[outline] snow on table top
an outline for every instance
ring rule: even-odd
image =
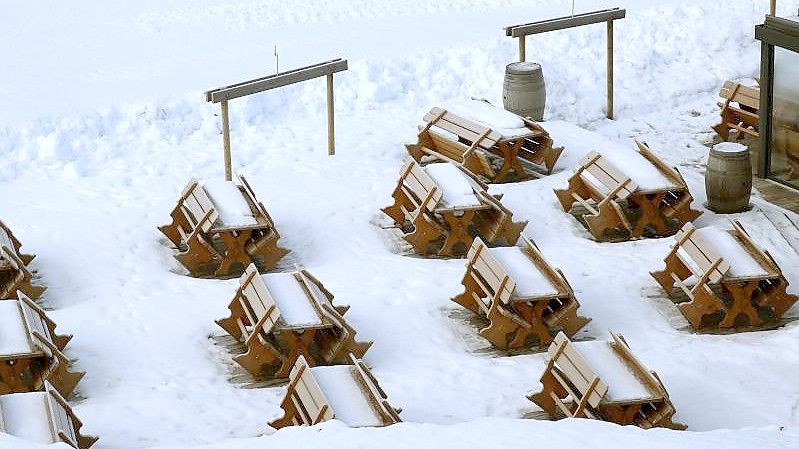
[[[28,332],[25,326],[19,305],[17,301],[10,300],[0,301],[0,355],[27,354],[34,352],[34,350],[29,339]]]
[[[348,365],[339,365],[337,366],[323,366],[311,368],[311,371],[334,412],[335,418],[352,427],[382,426],[383,422],[371,405],[354,375],[355,367]]]
[[[695,231],[700,235],[716,250],[717,254],[725,260],[730,266],[729,275],[733,277],[764,276],[769,274],[746,250],[739,242],[736,238],[726,231],[720,229],[713,226],[709,226]]]
[[[667,189],[677,187],[674,183],[667,178],[656,166],[631,147],[629,148],[620,146],[617,148],[599,149],[600,154],[608,160],[622,172],[638,185],[640,190],[652,190]]]
[[[455,165],[448,163],[434,163],[424,167],[427,174],[431,177],[441,190],[443,202],[445,206],[453,207],[476,206],[481,204],[474,192],[472,185],[466,175]]]
[[[203,186],[208,194],[216,209],[220,217],[221,222],[226,226],[243,226],[256,225],[257,221],[238,187],[234,182],[221,180],[204,181]]]
[[[504,109],[485,102],[480,100],[469,99],[450,102],[445,105],[444,109],[465,118],[483,125],[502,135],[504,137],[513,137],[530,133],[521,117]]]
[[[594,342],[581,342],[573,345],[579,354],[583,357],[593,370],[608,386],[607,400],[613,402],[631,401],[650,398],[652,396],[646,386],[633,372],[628,365],[607,341],[598,341]]]
[[[9,394],[0,396],[0,405],[6,433],[33,442],[47,444],[56,442],[50,427],[48,406],[45,392],[34,392],[30,393],[21,393]]]
[[[280,311],[281,315],[287,326],[320,325],[322,323],[315,309],[297,279],[291,273],[274,273],[261,275],[263,281],[277,305]]]
[[[539,269],[531,259],[518,247],[503,247],[490,249],[491,254],[497,259],[507,272],[516,283],[515,291],[518,296],[523,297],[531,297],[557,295],[558,291],[546,276]]]

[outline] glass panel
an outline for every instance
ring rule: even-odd
[[[799,53],[777,47],[775,51],[774,76],[774,87],[772,125],[773,136],[772,149],[770,157],[770,176],[799,187]]]

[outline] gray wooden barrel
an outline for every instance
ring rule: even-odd
[[[723,143],[714,146],[710,151],[705,179],[707,198],[706,208],[718,213],[732,213],[744,211],[750,208],[749,204],[752,188],[752,164],[749,150],[746,146],[735,143]]]
[[[506,66],[505,76],[503,86],[503,103],[505,109],[524,117],[530,117],[534,120],[539,121],[543,119],[546,97],[545,82],[540,64],[529,62],[515,62]]]

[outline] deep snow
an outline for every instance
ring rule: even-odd
[[[558,205],[551,189],[561,186],[584,153],[620,145],[633,149],[632,137],[643,139],[664,159],[679,166],[700,208],[705,199],[702,172],[718,113],[715,94],[724,79],[756,75],[759,65],[759,44],[753,40],[753,25],[762,21],[767,1],[577,2],[579,11],[619,5],[628,7],[628,18],[617,23],[616,121],[604,120],[604,27],[596,26],[529,39],[529,59],[542,63],[548,90],[547,119],[562,119],[592,129],[593,133],[555,122],[546,127],[566,149],[552,177],[522,183],[491,186],[518,219],[531,221],[523,234],[535,240],[548,260],[564,271],[582,305],[579,313],[593,319],[580,338],[606,339],[608,329],[623,333],[636,355],[661,377],[688,432],[646,431],[581,420],[550,422],[517,419],[536,409],[524,396],[537,388],[545,354],[504,355],[493,352],[451,298],[461,290],[464,260],[430,260],[404,256],[381,216],[406,155],[402,144],[414,140],[417,122],[432,105],[473,95],[499,103],[503,66],[516,59],[516,43],[503,35],[501,26],[567,13],[572,2],[496,0],[318,2],[153,0],[127,4],[87,1],[79,8],[62,2],[10,3],[0,37],[6,43],[0,93],[0,215],[22,242],[48,289],[42,300],[61,331],[75,334],[67,352],[86,373],[72,402],[87,431],[101,436],[96,448],[250,448],[263,447],[527,447],[534,443],[563,447],[795,447],[799,442],[799,326],[793,323],[774,331],[725,335],[696,335],[680,328],[686,324],[646,272],[660,268],[672,238],[600,245]],[[234,165],[243,170],[275,221],[292,261],[307,267],[342,303],[353,305],[346,317],[363,339],[376,342],[364,358],[406,423],[383,429],[349,429],[334,421],[314,428],[289,428],[267,436],[266,422],[279,416],[283,388],[241,389],[230,383],[231,357],[208,337],[223,334],[212,321],[225,315],[238,281],[198,280],[185,276],[159,232],[187,180],[222,177],[218,109],[204,102],[200,91],[274,70],[273,45],[278,44],[282,69],[340,56],[350,59],[350,70],[336,77],[337,156],[325,156],[324,81],[315,82],[231,102]],[[786,273],[795,294],[799,289],[799,258],[757,209],[772,207],[756,199],[756,210],[738,216],[758,243],[769,250]],[[725,218],[706,212],[695,224],[729,227]],[[0,435],[0,447],[29,447],[18,440]],[[781,10],[797,10],[797,1],[782,1]]]

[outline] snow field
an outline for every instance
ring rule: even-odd
[[[2,83],[20,87],[2,95],[19,108],[19,117],[1,110],[0,141],[0,214],[24,244],[48,289],[43,299],[60,331],[75,334],[67,352],[86,373],[73,404],[86,432],[100,435],[96,448],[204,447],[230,449],[264,447],[483,447],[489,434],[493,445],[524,447],[541,440],[558,447],[793,447],[799,438],[799,401],[797,344],[799,328],[795,323],[775,331],[729,335],[695,335],[677,329],[654,281],[645,273],[660,268],[671,238],[608,245],[595,243],[574,219],[560,210],[551,189],[562,186],[583,153],[639,137],[668,162],[679,165],[698,206],[705,200],[701,169],[717,115],[715,94],[724,79],[755,75],[759,57],[751,26],[762,21],[762,1],[690,2],[626,4],[636,12],[617,24],[617,122],[604,121],[604,29],[587,28],[529,41],[530,58],[542,63],[548,91],[547,117],[581,124],[606,137],[545,125],[566,149],[552,177],[523,183],[491,186],[518,219],[531,221],[524,233],[536,241],[547,260],[564,271],[582,305],[580,313],[593,319],[580,338],[607,339],[607,328],[623,333],[636,355],[664,381],[677,410],[675,420],[689,424],[691,432],[647,431],[579,420],[552,423],[517,419],[536,408],[524,396],[537,387],[545,355],[494,356],[449,298],[460,292],[465,260],[427,260],[399,255],[397,245],[379,225],[406,155],[402,144],[414,139],[416,123],[432,105],[470,95],[486,97],[499,105],[503,64],[515,59],[516,44],[498,34],[498,26],[526,20],[543,4],[565,9],[567,2],[510,3],[453,1],[459,10],[451,21],[446,8],[403,16],[387,2],[374,2],[364,8],[307,2],[320,14],[316,19],[267,2],[142,3],[143,13],[128,18],[124,5],[63,15],[61,28],[99,18],[115,17],[77,35],[105,32],[109,42],[142,44],[127,56],[106,54],[95,63],[67,37],[48,46],[33,39],[10,51],[20,70],[0,73]],[[212,321],[225,315],[238,281],[197,280],[184,275],[155,227],[163,223],[189,178],[221,178],[221,140],[216,109],[201,102],[201,89],[258,75],[271,64],[272,34],[220,61],[226,69],[195,70],[217,50],[223,31],[203,32],[228,7],[222,28],[238,43],[263,31],[261,18],[269,8],[279,11],[268,27],[321,22],[325,31],[346,29],[306,56],[332,57],[351,49],[350,71],[336,78],[338,155],[328,159],[324,147],[324,84],[312,83],[231,103],[233,156],[276,222],[284,246],[342,302],[352,306],[346,317],[362,339],[376,342],[364,358],[406,423],[383,429],[348,429],[340,423],[270,432],[264,423],[279,416],[283,388],[239,389],[228,382],[230,355],[208,338],[221,332]],[[797,292],[799,277],[796,256],[756,210],[739,216],[755,240],[771,252]],[[61,66],[63,97],[34,91],[34,83],[55,59],[28,66],[20,55],[31,49],[66,53],[77,47],[76,59]],[[385,36],[363,43],[362,33],[413,26],[419,31],[384,51]],[[726,227],[725,218],[706,212],[695,224]],[[300,38],[282,47],[281,57],[292,63],[291,48],[308,44]],[[21,33],[26,21],[12,19],[1,33]],[[25,448],[34,446],[0,435],[0,446]],[[160,99],[135,100],[144,90]],[[18,18],[28,12],[24,6],[13,6]],[[181,45],[181,58],[168,53]]]

